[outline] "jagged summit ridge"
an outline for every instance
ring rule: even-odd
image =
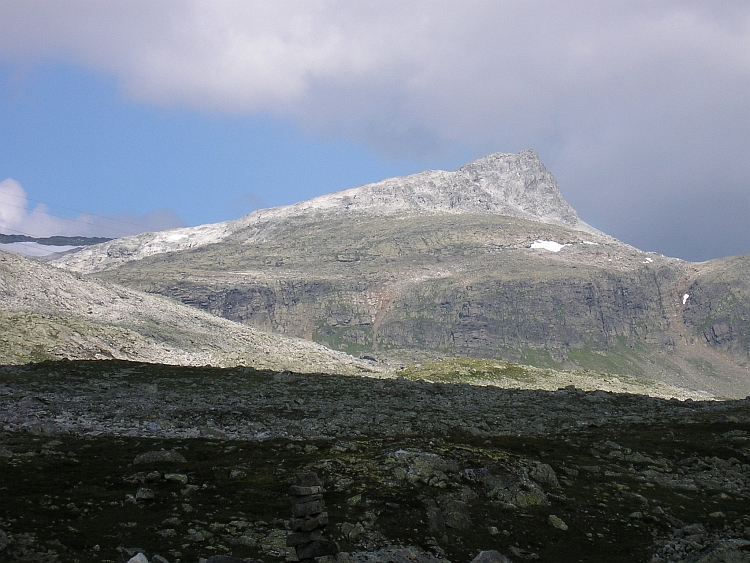
[[[469,163],[455,172],[463,175],[507,205],[507,211],[512,212],[514,208],[527,218],[534,219],[575,228],[588,227],[578,217],[575,211],[560,194],[559,187],[552,174],[548,172],[533,150],[526,150],[516,155],[496,153]]]
[[[76,253],[53,260],[50,264],[81,272],[94,272],[116,267],[124,263],[163,253],[184,250],[219,242],[238,232],[252,232],[254,237],[260,236],[290,219],[307,217],[314,220],[360,214],[375,215],[393,215],[458,213],[492,214],[517,217],[589,232],[599,232],[579,219],[575,211],[564,199],[554,178],[546,169],[532,149],[517,154],[495,153],[474,161],[452,172],[435,170],[385,180],[325,195],[287,206],[258,210],[238,220],[126,237],[83,249]]]
[[[393,178],[322,196],[286,207],[260,211],[247,217],[272,213],[295,214],[321,212],[345,213],[362,212],[387,215],[398,213],[489,213],[517,217],[589,231],[594,230],[581,221],[575,212],[563,198],[554,177],[545,169],[534,150],[525,150],[518,154],[495,153],[470,163],[453,172],[432,170],[406,176]]]

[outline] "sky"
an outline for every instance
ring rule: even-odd
[[[258,208],[282,205],[389,177],[433,169],[453,170],[486,154],[534,149],[559,182],[562,194],[588,224],[639,248],[695,261],[750,252],[750,3],[745,1],[423,0],[364,2],[326,1],[181,0],[4,0],[0,5],[0,231],[10,234],[115,236],[238,218]]]

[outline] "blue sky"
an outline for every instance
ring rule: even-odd
[[[582,1],[561,3],[550,0],[414,0],[371,4],[329,0],[163,0],[156,2],[69,0],[6,0],[0,4],[0,230],[15,229],[37,235],[64,234],[111,235],[234,219],[256,208],[286,204],[388,177],[434,168],[451,170],[484,154],[534,149],[557,179],[564,196],[587,223],[640,248],[696,261],[750,251],[750,5],[744,0]]]
[[[460,166],[462,158],[423,159],[385,157],[347,140],[326,140],[303,134],[290,121],[261,115],[240,116],[178,108],[167,108],[135,102],[122,95],[112,78],[68,64],[46,62],[23,72],[6,65],[1,67],[2,86],[0,102],[0,176],[13,178],[25,189],[30,208],[44,201],[49,214],[76,219],[81,212],[123,219],[121,223],[89,218],[83,220],[110,227],[101,233],[117,236],[130,231],[148,214],[159,209],[172,212],[162,217],[166,227],[175,224],[195,225],[241,217],[259,207],[285,205],[326,193],[437,165]],[[69,224],[72,233],[86,224]]]

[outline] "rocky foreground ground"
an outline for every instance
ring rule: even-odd
[[[495,550],[512,561],[710,562],[750,560],[750,401],[682,401],[570,388],[553,391],[516,390],[409,380],[261,372],[248,369],[185,368],[113,361],[63,362],[0,368],[0,561],[126,562],[140,551],[150,562],[191,563],[222,554],[270,562],[296,559],[294,549],[286,546],[291,508],[287,491],[299,472],[315,472],[322,478],[329,522],[326,532],[343,550],[334,561],[469,562],[481,551]]]

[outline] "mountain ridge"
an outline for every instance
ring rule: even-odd
[[[517,154],[495,153],[469,163],[452,172],[430,170],[402,177],[397,177],[320,196],[290,205],[258,210],[237,220],[125,237],[94,246],[54,259],[50,263],[70,270],[85,273],[101,271],[150,256],[195,248],[219,242],[240,231],[254,231],[248,240],[262,237],[264,232],[284,222],[302,217],[329,217],[344,214],[386,215],[458,213],[483,213],[523,218],[545,223],[564,226],[585,232],[603,234],[578,218],[577,213],[564,199],[554,178],[546,169],[532,149]]]

